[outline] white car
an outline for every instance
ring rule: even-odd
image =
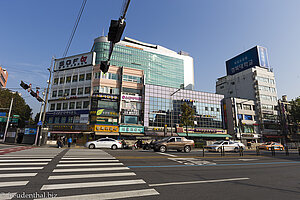
[[[86,143],[85,146],[86,147],[90,148],[88,149],[103,148],[110,148],[114,150],[118,148],[122,148],[122,143],[120,141],[110,138],[102,138],[100,139],[99,139],[95,141],[91,141]]]
[[[222,150],[220,149],[224,147],[224,151],[230,151],[239,152],[239,149],[240,147],[244,149],[242,150],[245,150],[245,145],[243,143],[235,141],[218,141],[212,144],[207,146],[206,148],[208,151],[212,151],[219,152]]]

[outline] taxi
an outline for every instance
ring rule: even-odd
[[[274,148],[274,150],[280,150],[280,151],[284,150],[284,146],[282,144],[275,142],[267,142],[259,146],[259,149],[265,150],[269,150],[270,151],[273,146]]]

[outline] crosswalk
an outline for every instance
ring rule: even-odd
[[[11,199],[21,192],[29,188],[32,192],[32,187],[36,187],[35,190],[38,194],[51,194],[51,196],[44,195],[40,196],[36,195],[33,199],[53,199],[54,195],[56,199],[60,200],[71,199],[78,199],[82,200],[89,199],[115,199],[144,197],[159,198],[159,194],[155,189],[150,187],[144,180],[140,178],[121,162],[109,154],[101,150],[94,151],[89,149],[71,149],[57,159],[57,155],[63,151],[60,149],[56,149],[49,154],[45,153],[46,149],[41,149],[41,155],[37,153],[36,148],[25,151],[32,154],[25,156],[15,154],[12,156],[0,156],[0,200],[5,199]],[[37,181],[37,177],[42,179]]]

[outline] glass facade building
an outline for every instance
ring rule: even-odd
[[[122,41],[116,44],[113,51],[110,63],[110,65],[120,66],[136,69],[143,70],[145,75],[145,84],[149,84],[165,86],[169,87],[180,88],[180,84],[184,84],[184,59],[176,58],[181,56],[175,53],[176,56],[168,56],[162,53],[158,53],[157,46],[145,45],[138,45],[143,48],[141,48],[131,45],[127,42]],[[96,52],[96,64],[100,64],[100,62],[108,59],[109,49],[110,43],[108,42],[106,37],[98,37],[95,41],[92,51]],[[146,49],[153,49],[152,52]]]
[[[194,120],[194,128],[208,128],[223,129],[222,117],[221,102],[224,96],[222,95],[204,92],[189,90],[179,90],[176,88],[165,87],[152,85],[145,85],[145,91],[144,114],[144,126],[147,127],[165,127],[163,126],[171,127],[171,124],[180,124],[181,112],[180,108],[183,103],[187,103],[191,107],[195,110]],[[174,94],[172,93],[177,92]]]

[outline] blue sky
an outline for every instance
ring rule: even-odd
[[[300,28],[299,24],[300,14],[299,10],[300,4],[299,0],[210,0],[132,0],[127,15],[127,26],[123,35],[145,42],[160,45],[178,52],[182,50],[188,52],[194,58],[195,74],[195,86],[197,90],[215,93],[215,83],[217,78],[225,75],[225,61],[246,50],[256,45],[265,46],[268,50],[269,58],[271,66],[274,70],[277,83],[278,97],[286,93],[289,99],[299,96],[300,74],[299,60],[300,44]],[[17,91],[21,79],[36,86],[45,87],[48,74],[47,68],[51,64],[51,56],[61,57],[64,51],[82,2],[82,0],[0,0],[1,11],[0,64],[8,70],[9,76],[7,87]],[[90,51],[93,44],[93,40],[103,33],[107,35],[110,20],[119,18],[123,0],[88,0],[68,55],[72,55]],[[39,109],[39,103],[27,93],[19,89],[30,106],[34,109],[35,114]]]

